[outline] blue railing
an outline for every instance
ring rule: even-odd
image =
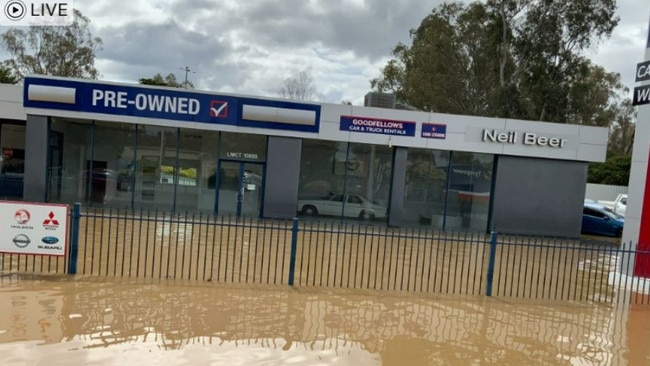
[[[520,298],[545,300],[588,301],[603,303],[628,302],[649,303],[650,281],[623,273],[648,273],[650,269],[649,252],[637,251],[615,241],[600,241],[501,235],[494,231],[490,233],[449,232],[415,228],[399,229],[363,222],[276,220],[241,219],[194,213],[88,208],[82,211],[79,204],[71,211],[69,256],[60,258],[10,254],[0,255],[0,269],[4,272],[26,272],[173,279],[222,282],[272,284],[308,287],[322,287]]]

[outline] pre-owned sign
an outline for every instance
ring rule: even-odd
[[[172,120],[179,122],[193,122],[286,130],[317,133],[319,130],[320,106],[316,104],[301,103],[289,101],[278,101],[202,93],[178,89],[91,82],[32,76],[25,78],[24,84],[23,107],[30,108],[60,110],[98,114]]]
[[[67,205],[57,204],[38,204],[18,202],[0,201],[0,219],[2,234],[0,238],[0,252],[7,253],[64,256],[68,245],[68,225],[69,209]]]

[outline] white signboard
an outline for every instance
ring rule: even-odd
[[[67,250],[69,206],[61,204],[46,204],[0,201],[0,252],[7,253],[64,256]]]

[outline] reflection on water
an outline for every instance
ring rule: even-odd
[[[97,278],[37,277],[22,278],[6,276],[0,278],[0,365],[55,364],[205,364],[380,365],[492,365],[515,364],[604,365],[650,365],[650,306],[614,307],[542,302],[535,303],[509,302],[481,297],[457,297],[429,298],[391,293],[311,290],[282,287],[236,287],[214,284],[121,280],[102,282]]]

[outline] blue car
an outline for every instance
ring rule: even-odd
[[[624,218],[601,204],[589,202],[585,202],[583,211],[582,226],[582,233],[620,237],[622,236],[624,224]]]

